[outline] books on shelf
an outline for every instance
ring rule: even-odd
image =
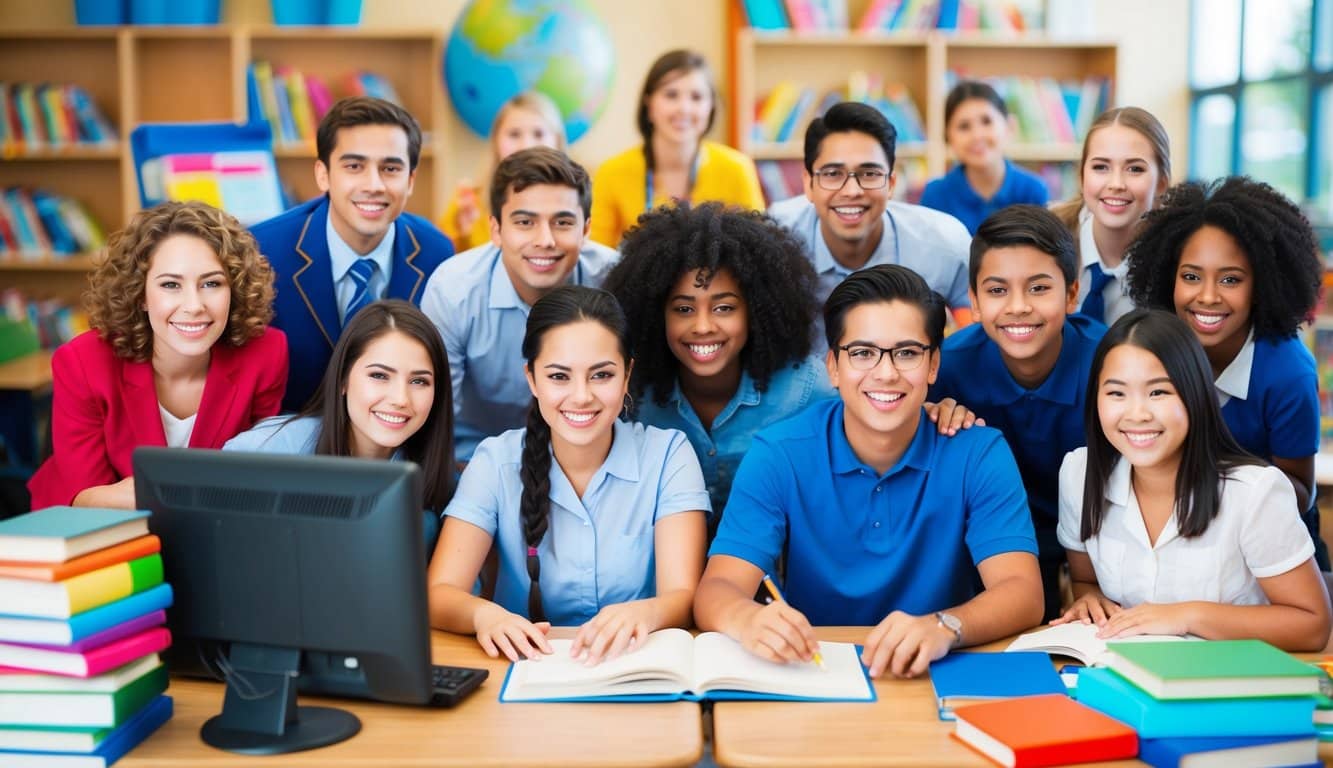
[[[1100,628],[1096,625],[1079,622],[1071,622],[1047,627],[1033,632],[1021,634],[1005,648],[1006,652],[1019,651],[1039,651],[1054,655],[1067,656],[1089,666],[1105,663],[1108,650],[1107,641],[1096,636]],[[1116,641],[1125,643],[1146,642],[1172,642],[1198,639],[1190,636],[1158,635],[1140,635]]]
[[[885,81],[880,75],[857,70],[849,73],[847,86],[826,91],[819,97],[815,88],[802,86],[790,81],[781,81],[757,103],[751,139],[756,142],[779,143],[801,140],[810,121],[822,115],[833,105],[844,100],[860,101],[875,107],[893,124],[898,133],[898,142],[918,142],[926,140],[924,122],[912,95],[903,84]]]
[[[953,736],[998,764],[1014,768],[1061,765],[1086,762],[1133,758],[1138,752],[1138,737],[1131,728],[1062,694],[1051,694],[976,704],[956,709],[956,729]]]
[[[275,145],[306,146],[313,148],[319,123],[336,99],[328,84],[317,75],[286,66],[275,66],[268,61],[256,60],[250,64],[247,73],[247,99],[251,121],[267,122],[271,128]],[[375,96],[396,103],[401,103],[395,88],[387,78],[371,72],[352,71],[340,79],[338,97],[361,95]]]
[[[10,252],[25,257],[73,254],[97,250],[106,243],[102,229],[81,204],[69,197],[39,189],[13,187],[0,190],[0,259]]]
[[[0,153],[7,155],[21,155],[48,149],[59,149],[72,146],[114,147],[118,139],[116,130],[84,89],[73,84],[19,82],[15,83],[0,82]]]
[[[172,717],[173,701],[170,696],[160,695],[122,725],[114,729],[29,729],[12,731],[9,736],[14,740],[22,739],[37,746],[6,748],[0,752],[0,762],[7,768],[107,768],[141,743]],[[0,741],[6,737],[0,730]]]
[[[726,700],[731,699],[774,699],[812,701],[875,701],[875,693],[853,644],[821,642],[825,669],[812,663],[774,664],[750,655],[733,639],[718,633],[704,633],[694,637],[685,630],[672,628],[651,633],[640,648],[590,668],[569,655],[571,640],[551,640],[554,653],[536,661],[522,660],[511,665],[500,694],[501,702]]]
[[[1081,144],[1093,122],[1108,106],[1111,82],[1107,77],[1089,76],[1079,80],[1060,80],[1050,77],[1009,76],[980,78],[996,89],[1017,125],[1011,140],[1021,143],[1044,144]],[[950,89],[961,80],[973,79],[964,71],[949,71],[946,86]]]
[[[980,702],[1045,694],[1065,694],[1066,688],[1047,654],[1035,652],[997,653],[971,652],[951,653],[930,664],[930,678],[935,691],[940,720],[953,720],[955,708]]]
[[[81,308],[76,308],[59,299],[31,299],[18,290],[10,288],[0,291],[0,316],[3,320],[18,323],[27,322],[37,333],[38,346],[43,349],[53,349],[88,329],[87,313]]]
[[[956,32],[1020,33],[1030,31],[1040,31],[1044,26],[1043,3],[1039,0],[871,0],[855,25],[860,32],[896,32],[936,30]]]

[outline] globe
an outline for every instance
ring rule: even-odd
[[[609,99],[613,75],[613,49],[607,28],[585,0],[471,0],[464,8],[449,37],[443,61],[444,80],[454,108],[466,124],[479,135],[487,137],[497,110],[509,99],[525,90],[538,90],[552,99],[564,115],[567,138],[571,143],[581,137],[601,114]]]

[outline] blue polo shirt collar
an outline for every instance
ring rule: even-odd
[[[1244,344],[1236,356],[1217,378],[1215,382],[1216,388],[1229,398],[1233,397],[1243,400],[1247,399],[1252,373],[1255,350],[1254,331],[1252,326]]]
[[[500,249],[492,244],[493,253],[491,256],[493,260],[489,290],[488,309],[520,309],[525,312],[530,308],[519,296],[503,263]]]
[[[857,456],[847,440],[844,426],[845,404],[839,402],[835,407],[829,420],[827,437],[830,450],[830,467],[835,474],[844,475],[864,473],[874,477],[890,477],[906,467],[921,470],[929,470],[938,434],[934,425],[922,411],[916,432],[908,449],[895,465],[881,475]]]
[[[1077,341],[1074,337],[1078,332],[1066,318],[1061,334],[1062,346],[1054,368],[1043,382],[1034,390],[1026,390],[1009,374],[994,377],[997,394],[996,403],[1011,404],[1030,394],[1044,401],[1062,405],[1072,405],[1077,401],[1080,389],[1087,384],[1079,378],[1077,356],[1066,352],[1075,348]],[[985,355],[989,358],[981,369],[1006,370],[998,346],[992,342],[985,345]]]

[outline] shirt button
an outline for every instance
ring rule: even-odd
[[[707,455],[711,457],[716,455],[718,451],[714,448],[708,450]]]
[[[876,486],[874,490],[875,493],[878,493],[882,491],[882,486]]]
[[[874,528],[880,528],[882,524],[878,521],[876,521],[872,524]]]

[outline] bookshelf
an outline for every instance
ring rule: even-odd
[[[0,30],[0,82],[20,81],[74,83],[84,88],[119,133],[119,142],[111,148],[76,146],[0,155],[0,188],[19,185],[49,189],[80,201],[108,234],[124,225],[139,208],[136,174],[127,139],[139,123],[177,121],[245,121],[247,117],[246,70],[252,60],[261,59],[311,72],[335,83],[357,68],[377,72],[393,83],[407,109],[420,121],[423,131],[422,156],[408,210],[430,218],[442,207],[447,194],[442,167],[448,117],[440,69],[445,39],[443,31],[318,27],[216,26],[195,28],[127,26],[23,31]],[[0,285],[18,288],[33,298],[58,298],[76,305],[92,256],[10,255],[0,256]],[[318,195],[313,172],[315,147],[276,147],[275,158],[281,181],[296,200]]]
[[[1112,104],[1118,66],[1116,43],[1102,40],[1050,40],[1041,35],[995,35],[986,33],[817,31],[759,30],[749,29],[736,5],[732,3],[729,60],[731,67],[730,139],[735,146],[757,160],[801,161],[803,125],[786,142],[778,143],[754,141],[756,105],[780,83],[792,82],[824,92],[846,87],[850,71],[877,73],[885,83],[901,84],[923,118],[926,141],[899,143],[900,189],[917,188],[947,170],[951,161],[944,137],[944,105],[951,71],[976,80],[997,77],[1047,77],[1059,80],[1081,80],[1088,77],[1104,77],[1112,84],[1105,103]],[[1077,162],[1081,155],[1081,141],[1070,143],[1011,143],[1008,154],[1013,161],[1031,166]],[[868,0],[851,0],[848,17],[855,23],[868,5]]]

